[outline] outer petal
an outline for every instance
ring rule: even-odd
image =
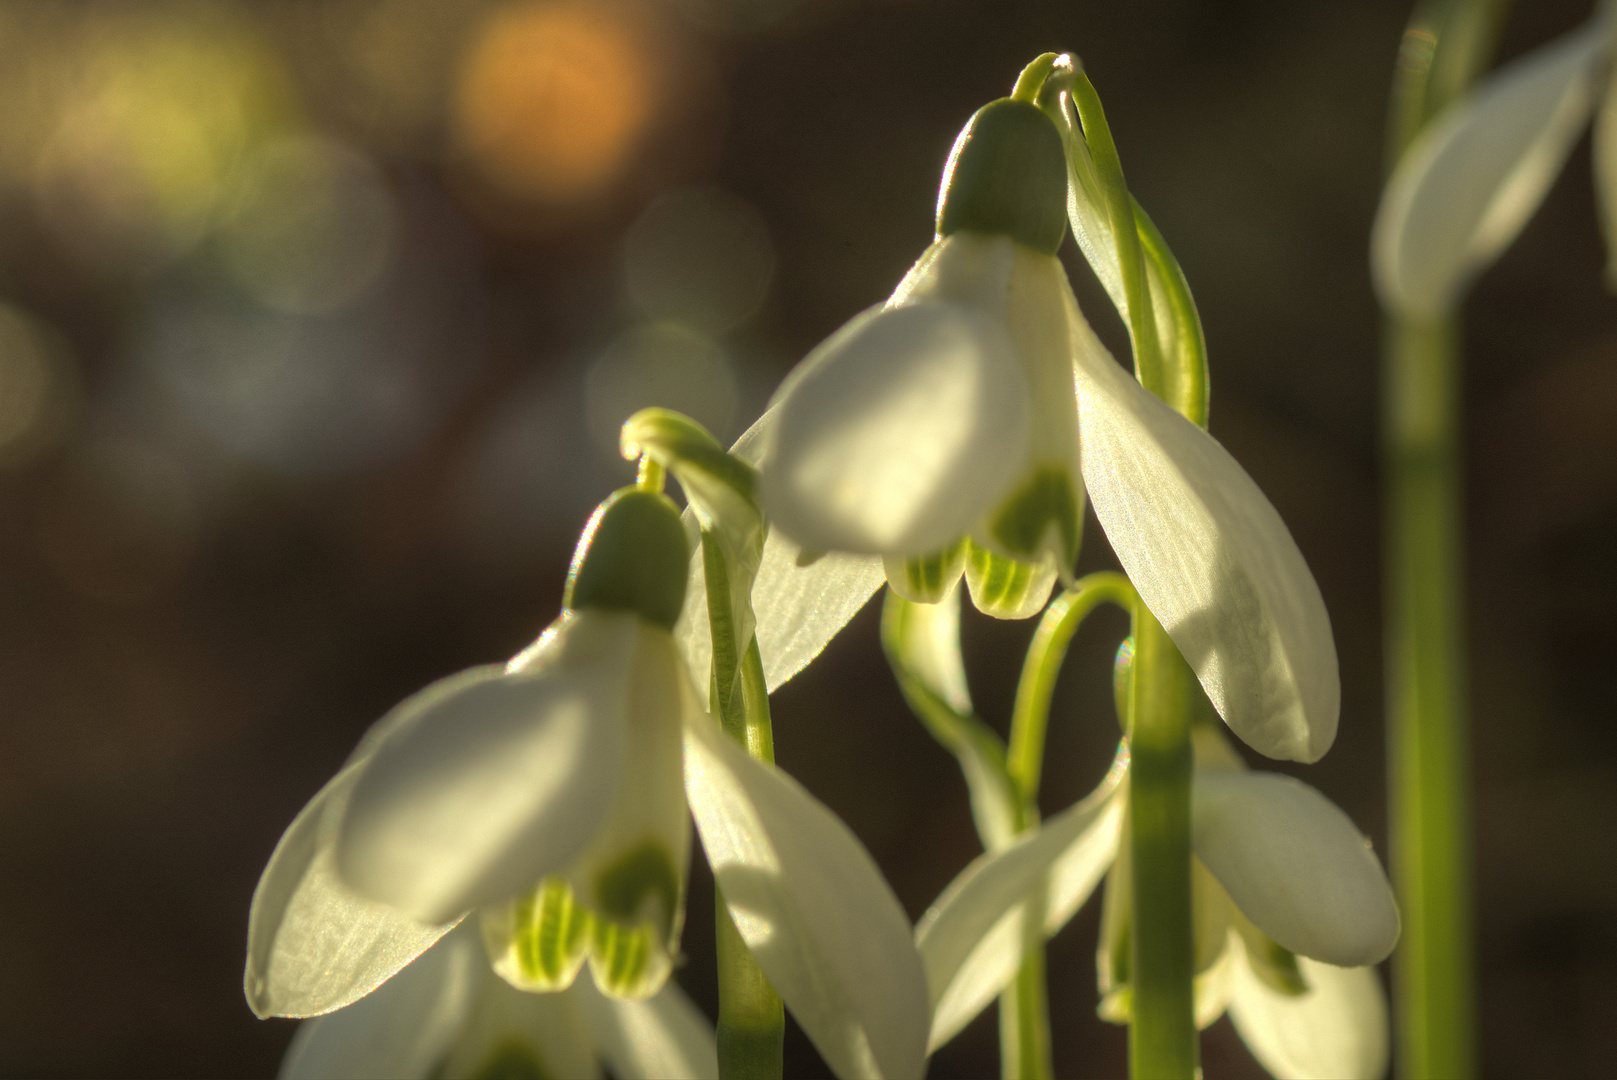
[[[1387,307],[1413,317],[1434,317],[1453,307],[1468,280],[1507,247],[1539,205],[1590,115],[1608,43],[1606,27],[1600,20],[1502,69],[1430,123],[1401,159],[1386,189],[1372,235],[1372,265],[1378,291]]]
[[[775,530],[769,531],[752,596],[757,638],[769,691],[773,691],[813,660],[886,579],[880,556],[830,553],[803,564],[801,548]],[[684,607],[675,630],[676,640],[694,677],[699,699],[706,705],[712,650],[703,559],[698,548],[691,560]],[[779,411],[772,407],[735,444],[731,452],[757,465]]]
[[[371,995],[335,1013],[302,1023],[288,1050],[279,1075],[285,1080],[354,1080],[371,1077],[429,1077],[445,1058],[471,1013],[487,970],[475,932],[462,931],[444,938],[404,972]]]
[[[1378,963],[1390,953],[1399,935],[1399,915],[1388,881],[1367,840],[1341,810],[1314,789],[1292,778],[1270,773],[1196,774],[1193,789],[1192,822],[1194,852],[1224,887],[1242,913],[1279,944],[1296,953],[1343,967]]]
[[[644,1001],[620,1001],[600,994],[590,980],[579,980],[569,994],[577,1003],[596,1049],[620,1080],[708,1080],[719,1075],[713,1025],[672,980],[656,996]]]
[[[923,303],[868,311],[851,321],[806,358],[778,393],[778,415],[761,473],[761,494],[775,528],[812,549],[921,556],[940,549],[964,534],[1005,493],[1025,457],[1028,433],[1028,389],[1005,324],[963,304]]]
[[[320,790],[283,835],[255,891],[249,917],[249,948],[244,984],[249,1005],[257,1016],[313,1016],[341,1008],[372,992],[441,937],[450,927],[421,924],[391,907],[357,896],[338,879],[333,851],[334,837],[319,826],[329,807],[347,802],[362,766],[351,765]]]
[[[925,1069],[928,1005],[925,977],[904,912],[867,852],[839,819],[782,772],[752,759],[705,715],[694,715],[686,727],[686,788],[700,836],[738,928],[762,969],[838,1077],[920,1077]]]
[[[1084,479],[1096,512],[1118,557],[1145,602],[1191,664],[1213,704],[1239,737],[1266,756],[1312,762],[1324,754],[1335,738],[1340,698],[1336,653],[1324,602],[1304,559],[1277,512],[1237,462],[1211,436],[1163,403],[1117,366],[1073,304],[1071,312]]]
[[[1386,999],[1374,967],[1341,968],[1298,957],[1299,967],[1311,990],[1299,997],[1280,995],[1263,983],[1244,962],[1236,965],[1229,1012],[1239,1034],[1260,1063],[1278,1080],[1375,1080],[1385,1074],[1388,1062],[1388,1020]],[[1241,942],[1232,935],[1231,950],[1241,950]]]
[[[1046,938],[1061,928],[1089,896],[1116,856],[1124,803],[1117,795],[1127,758],[1122,758],[1097,790],[1009,848],[981,855],[952,882],[917,925],[916,940],[925,968],[933,1011],[928,1052],[946,1043],[1000,993],[1017,972],[1023,952],[1025,919],[1042,905],[1042,915],[1035,915]]]
[[[421,924],[393,908],[356,895],[338,878],[334,858],[335,832],[362,769],[377,747],[437,702],[473,684],[499,676],[500,668],[491,666],[468,671],[440,681],[388,713],[368,731],[342,771],[313,798],[282,836],[255,890],[249,917],[248,953],[244,983],[248,1004],[258,1016],[313,1016],[342,1007],[366,995],[439,939],[450,927]]]
[[[635,615],[584,611],[569,621],[529,660],[529,671],[469,686],[436,703],[378,749],[361,776],[338,838],[337,861],[342,878],[358,891],[391,904],[424,921],[441,921],[473,906],[505,900],[573,860],[589,843],[617,800],[632,656],[645,626]]]

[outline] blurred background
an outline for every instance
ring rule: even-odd
[[[557,613],[568,554],[591,508],[633,472],[615,453],[617,424],[644,404],[680,408],[732,439],[760,412],[777,380],[817,341],[888,292],[928,242],[939,171],[958,128],[1042,50],[1076,50],[1103,94],[1131,184],[1181,259],[1202,311],[1214,369],[1212,428],[1271,496],[1314,569],[1332,615],[1342,665],[1344,713],[1336,749],[1304,774],[1385,847],[1376,425],[1378,316],[1366,275],[1367,234],[1378,196],[1387,90],[1408,5],[1398,0],[1140,0],[1131,4],[1008,0],[289,0],[244,4],[0,3],[0,1075],[270,1076],[295,1024],[253,1019],[240,991],[249,896],[280,833],[375,718],[429,680],[514,654]],[[1606,293],[1586,142],[1521,240],[1479,284],[1469,309],[1470,581],[1482,1035],[1489,1076],[1607,1076],[1617,1061],[1617,567],[1617,305]],[[862,836],[914,919],[978,850],[957,768],[905,711],[879,651],[874,603],[775,702],[778,759]],[[1107,686],[1122,619],[1099,615],[1075,641],[1056,703],[1043,803],[1053,812],[1089,791],[1117,738]],[[1125,1033],[1094,1018],[1094,904],[1051,944],[1056,1070],[1064,1077],[1123,1075]],[[980,712],[1003,728],[1030,625],[966,620],[967,662]],[[696,857],[681,984],[713,1011],[711,879]],[[1512,12],[1501,55],[1517,56],[1585,20],[1588,2],[1540,0]],[[991,1012],[934,1058],[933,1077],[995,1075],[997,1034]],[[1262,1075],[1223,1020],[1203,1040],[1209,1077]],[[1064,254],[1086,311],[1116,352],[1123,330],[1070,242]],[[794,1027],[788,1075],[824,1075]],[[1084,568],[1112,560],[1091,518]]]

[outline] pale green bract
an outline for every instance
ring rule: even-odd
[[[261,880],[250,921],[247,996],[259,1015],[311,1016],[372,1002],[365,996],[418,956],[468,909],[480,909],[484,942],[498,972],[514,985],[587,996],[575,977],[587,957],[595,984],[618,998],[659,1000],[677,948],[689,840],[688,805],[727,893],[746,900],[737,917],[765,972],[822,1053],[842,1077],[917,1077],[924,1071],[927,997],[908,921],[868,854],[833,814],[772,766],[754,760],[727,739],[701,706],[671,634],[632,613],[585,609],[568,614],[505,668],[476,669],[427,688],[377,724],[349,765],[294,823]],[[551,918],[560,938],[535,929]],[[769,841],[737,846],[738,834]],[[805,912],[805,897],[828,898]]]

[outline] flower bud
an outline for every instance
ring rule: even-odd
[[[1066,233],[1067,171],[1061,138],[1052,122],[1035,105],[1006,98],[983,107],[970,119],[953,146],[940,189],[936,228],[940,238],[961,230],[1007,235],[1024,245],[1047,255],[1057,252]]]
[[[629,487],[614,493],[595,511],[582,534],[571,565],[563,602],[566,609],[598,608],[633,612],[671,632],[680,612],[685,592],[689,551],[678,508],[665,495]]]

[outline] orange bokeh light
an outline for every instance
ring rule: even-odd
[[[653,119],[656,71],[644,29],[622,8],[536,2],[508,7],[493,16],[470,46],[459,85],[456,106],[456,129],[461,147],[489,180],[512,194],[551,204],[575,203],[597,193],[616,178]]]

